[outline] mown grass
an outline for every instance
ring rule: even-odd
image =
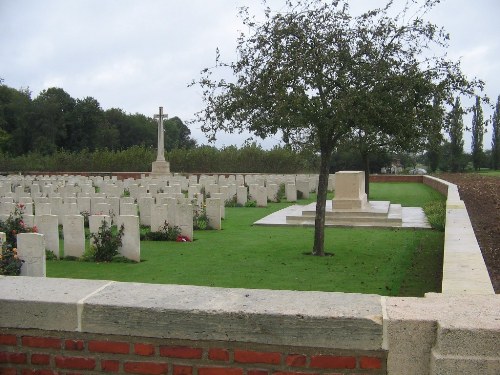
[[[325,247],[330,256],[322,257],[311,256],[314,228],[289,227],[283,228],[252,226],[253,222],[289,204],[285,203],[271,204],[266,208],[227,208],[222,231],[195,231],[195,242],[187,243],[141,241],[141,263],[95,263],[60,261],[47,261],[47,276],[52,277],[99,279],[134,282],[183,284],[227,287],[354,292],[387,295],[422,296],[425,292],[439,292],[441,280],[443,233],[432,230],[352,228],[326,228]],[[399,203],[420,201],[424,203],[429,201],[429,192],[426,186],[419,184],[406,184],[398,187],[386,183],[372,185],[372,193],[376,196]]]

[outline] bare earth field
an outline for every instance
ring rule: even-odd
[[[478,241],[496,293],[500,294],[500,177],[484,176],[480,174],[464,173],[458,173],[456,174],[439,174],[438,177],[455,184],[459,187],[459,192],[462,199],[465,203],[471,220],[476,237]]]

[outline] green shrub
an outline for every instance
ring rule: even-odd
[[[200,211],[195,211],[194,215],[193,216],[193,229],[200,230],[205,230],[210,229],[208,223],[208,218],[206,214],[206,209],[204,208]]]
[[[14,210],[5,221],[0,221],[0,232],[5,232],[6,236],[6,240],[5,242],[13,248],[17,248],[17,234],[22,233],[35,233],[38,231],[36,227],[29,227],[25,224],[23,220],[24,208],[24,204],[17,204]]]
[[[254,200],[250,200],[246,202],[244,206],[247,207],[255,207],[257,206],[257,202]]]
[[[124,232],[124,227],[123,223],[119,229],[114,226],[108,224],[107,221],[103,221],[97,233],[92,233],[91,237],[93,244],[90,248],[89,254],[86,254],[85,258],[97,262],[110,262],[114,256],[118,254],[118,250],[122,243],[122,239]]]
[[[435,229],[444,232],[445,228],[446,218],[446,201],[433,201],[424,205],[423,210],[426,215],[431,226]]]
[[[0,263],[0,275],[12,276],[16,276],[20,275],[22,264],[24,261],[20,260],[18,257],[16,248],[12,247],[12,245],[4,241],[1,248]]]
[[[166,220],[163,225],[160,227],[158,231],[152,231],[144,233],[144,240],[153,241],[177,241],[178,237],[180,236],[181,232],[180,228],[177,226],[170,226]]]

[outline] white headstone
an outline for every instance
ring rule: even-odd
[[[17,235],[17,250],[19,258],[24,261],[21,268],[20,276],[45,277],[46,275],[46,265],[45,246],[44,235],[37,233],[21,233]]]
[[[256,202],[258,207],[267,207],[267,196],[268,198],[267,190],[265,186],[259,186],[257,187],[256,196]]]
[[[186,236],[191,240],[193,240],[193,206],[190,204],[182,204],[177,207],[177,224],[181,230],[181,235]]]
[[[221,211],[220,207],[221,207],[220,199],[216,198],[206,198],[206,211],[208,220],[208,224],[212,229],[219,230],[221,229]]]
[[[237,189],[237,203],[243,205],[243,206],[246,204],[247,200],[247,187],[245,186],[238,186]]]
[[[84,254],[85,250],[84,219],[82,215],[65,215],[63,219],[64,250],[64,256],[71,256],[79,258]]]
[[[38,229],[38,233],[45,235],[45,243],[46,249],[52,251],[59,259],[59,252],[60,248],[58,222],[58,215],[45,215],[35,216],[35,225]]]
[[[140,236],[139,221],[139,217],[134,215],[120,215],[117,220],[118,227],[120,227],[123,223],[124,227],[124,231],[122,239],[122,245],[119,249],[119,253],[126,258],[132,260],[136,262],[140,262]]]

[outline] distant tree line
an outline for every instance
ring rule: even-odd
[[[264,150],[258,144],[252,143],[239,148],[231,146],[220,149],[210,146],[199,146],[192,148],[177,148],[166,152],[166,157],[170,162],[172,172],[185,173],[291,173],[317,173],[319,160],[316,154],[305,151],[298,153],[286,147],[277,146],[270,150]],[[151,163],[156,157],[156,149],[152,147],[140,146],[133,146],[124,150],[98,150],[91,152],[86,149],[74,152],[62,150],[57,151],[50,155],[43,155],[36,152],[15,156],[0,153],[0,172],[11,173],[49,172],[53,171],[74,172],[149,172],[151,168]]]
[[[50,155],[58,151],[78,152],[84,150],[92,151],[102,149],[117,151],[137,145],[148,147],[156,147],[157,137],[157,124],[155,120],[140,114],[127,114],[122,109],[114,108],[103,110],[97,100],[91,97],[80,99],[73,98],[61,88],[52,87],[42,91],[36,98],[32,99],[29,89],[15,89],[4,85],[0,78],[0,152],[15,156],[33,152],[43,155]],[[165,132],[165,149],[169,151],[176,148],[190,148],[196,146],[196,141],[190,137],[190,130],[177,116],[164,122]]]
[[[462,172],[470,169],[477,170],[484,168],[500,169],[500,97],[499,95],[491,121],[492,125],[492,136],[491,149],[484,149],[483,138],[488,120],[484,119],[480,98],[476,96],[476,101],[472,109],[472,122],[469,127],[464,124],[463,116],[466,112],[462,107],[460,99],[456,99],[450,111],[446,114],[443,108],[436,112],[441,115],[436,116],[432,134],[427,145],[424,162],[432,172],[437,170],[455,172]],[[471,154],[465,153],[463,136],[464,130],[470,130],[472,135]],[[443,136],[447,134],[447,139]],[[445,131],[443,135],[442,128]]]

